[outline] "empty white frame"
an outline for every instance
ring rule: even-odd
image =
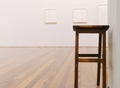
[[[76,23],[86,23],[87,21],[88,16],[87,13],[87,9],[83,8],[78,8],[80,9],[74,9],[73,12],[73,22]]]
[[[97,0],[97,3],[102,4],[107,4],[108,2],[108,0]]]
[[[100,4],[102,5],[98,5],[98,24],[108,24],[108,15],[107,4]]]
[[[45,9],[45,23],[50,24],[48,23],[53,24],[57,23],[57,13],[56,9]]]

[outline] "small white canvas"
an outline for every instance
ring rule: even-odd
[[[86,23],[87,21],[87,10],[85,9],[74,9],[73,12],[73,22],[76,23]]]
[[[108,24],[108,15],[107,4],[102,4],[104,5],[98,5],[98,24]]]
[[[56,23],[57,23],[57,13],[55,9],[46,9],[45,12],[45,23],[49,23],[47,24],[52,23],[50,24],[54,23],[53,24]]]

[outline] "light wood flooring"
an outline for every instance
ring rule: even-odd
[[[74,88],[74,48],[0,48],[0,88]],[[101,88],[103,87],[98,87],[96,86],[97,72],[97,64],[95,63],[79,63],[79,88]],[[82,53],[88,52],[91,53],[97,52],[97,49],[95,48],[81,48]]]

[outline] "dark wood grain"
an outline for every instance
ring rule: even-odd
[[[78,59],[79,47],[79,34],[80,33],[76,32],[75,43],[75,79],[74,83],[75,81],[74,87],[77,88],[78,88]]]
[[[110,25],[74,25],[73,28],[73,30],[79,33],[102,33],[108,30],[109,26]]]
[[[89,58],[91,59],[87,58],[81,58],[77,60],[79,61],[77,62],[95,62],[102,63],[103,61],[103,59],[93,59]]]
[[[102,70],[103,78],[103,88],[106,88],[106,32],[104,32],[103,35],[103,72]]]
[[[99,38],[98,43],[99,41],[98,46],[98,55],[99,53],[98,59],[102,58],[101,57],[101,53],[102,43],[102,35],[103,34],[99,33]],[[98,63],[97,74],[97,84],[99,87],[100,83],[100,79],[101,67],[101,63]]]

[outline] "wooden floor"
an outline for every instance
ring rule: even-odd
[[[74,88],[74,48],[0,48],[0,88]],[[79,88],[101,88],[103,87],[98,87],[96,86],[97,72],[97,64],[93,63],[79,63]],[[97,52],[97,49],[95,48],[81,48],[82,53],[88,52],[92,53]]]

